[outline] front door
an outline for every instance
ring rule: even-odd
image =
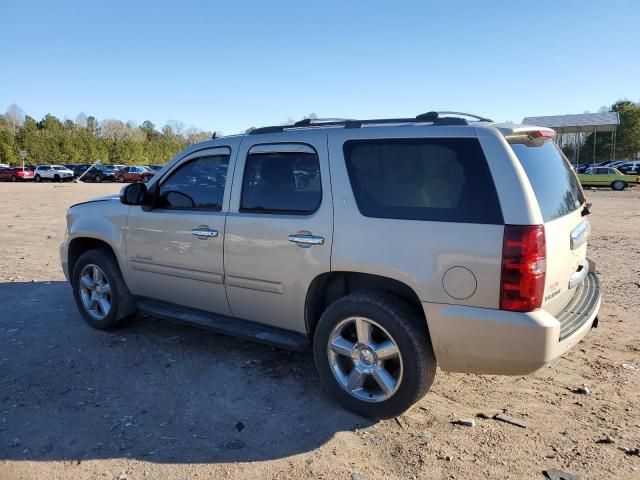
[[[329,271],[332,239],[333,211],[329,175],[326,133],[310,131],[302,135],[299,143],[269,143],[266,135],[246,136],[240,147],[235,174],[225,242],[225,267],[228,299],[234,316],[300,332],[305,332],[304,311],[308,287],[316,276]]]
[[[129,286],[133,294],[217,313],[230,314],[224,286],[223,245],[225,235],[226,195],[227,173],[231,151],[229,147],[217,147],[187,156],[159,181],[156,204],[151,210],[138,206],[131,207],[128,219],[126,245],[129,274]]]

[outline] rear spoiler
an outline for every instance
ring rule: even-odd
[[[503,124],[497,124],[493,126],[498,129],[507,140],[515,140],[522,139],[535,140],[539,139],[544,140],[550,140],[555,137],[556,133],[553,129],[546,127],[525,125]]]

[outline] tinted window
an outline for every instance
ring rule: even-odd
[[[224,191],[229,160],[229,155],[218,155],[199,158],[181,166],[161,185],[159,193],[159,207],[163,208],[192,209],[221,210]]]
[[[473,223],[503,224],[502,215],[493,181],[480,145],[476,139],[459,138],[455,139],[404,139],[353,141],[345,142],[344,153],[351,184],[358,207],[362,214],[369,217]]]
[[[576,175],[568,162],[552,141],[541,142],[515,143],[511,146],[524,168],[533,188],[545,222],[565,215],[579,208],[585,201],[582,189]],[[607,168],[600,168],[595,171],[597,175],[602,169],[607,174]]]
[[[317,210],[321,202],[322,193],[321,188],[319,159],[316,153],[261,153],[248,155],[244,173],[241,206],[240,210],[262,213],[299,214],[310,214]]]

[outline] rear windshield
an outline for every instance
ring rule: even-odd
[[[554,142],[548,141],[541,143],[512,143],[511,147],[523,166],[533,188],[545,223],[577,210],[585,201],[584,195],[578,179],[570,165]]]
[[[433,138],[429,139],[396,139],[347,141],[344,146],[344,153],[349,176],[358,208],[363,215],[368,217],[487,224],[503,224],[502,213],[494,184],[480,144],[476,138]]]

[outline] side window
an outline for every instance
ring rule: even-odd
[[[241,212],[271,213],[280,214],[307,215],[316,211],[320,207],[322,195],[319,159],[317,153],[297,152],[270,152],[268,153],[250,153],[247,157],[244,174],[240,208]]]
[[[502,213],[493,180],[481,147],[476,138],[434,138],[424,139],[358,140],[345,142],[343,150],[350,181],[358,208],[363,215],[368,217],[487,224],[503,224]]]
[[[197,158],[182,165],[167,178],[162,184],[159,191],[158,207],[172,209],[192,209],[221,211],[230,155],[215,155]]]

